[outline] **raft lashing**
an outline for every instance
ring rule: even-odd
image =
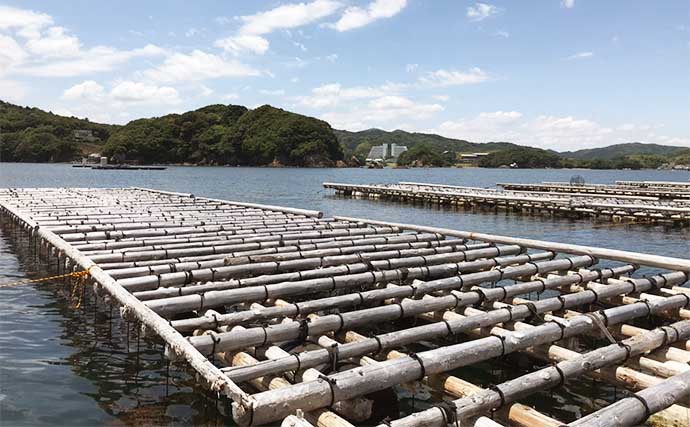
[[[395,426],[625,426],[648,422],[656,425],[685,426],[690,418],[690,291],[687,287],[690,260],[583,246],[344,217],[322,218],[321,212],[234,202],[146,189],[45,188],[0,190],[1,218],[29,231],[36,243],[52,253],[61,269],[89,272],[97,296],[120,306],[123,318],[138,321],[147,332],[163,340],[168,358],[185,362],[197,373],[200,389],[210,388],[222,398],[231,400],[233,420],[241,425],[342,426],[377,424]],[[581,408],[582,417],[560,420],[549,405],[535,409],[522,402],[565,385],[593,380],[619,387],[619,392],[592,408]],[[433,390],[429,404],[382,420],[371,417],[384,393],[400,386]],[[531,371],[510,370],[506,379],[493,385],[469,382],[462,369],[519,356],[540,363]],[[580,407],[581,400],[563,403]]]
[[[421,202],[470,208],[501,210],[528,215],[549,215],[572,218],[595,218],[618,222],[622,221],[671,224],[685,226],[690,225],[690,185],[685,188],[622,186],[577,186],[564,183],[522,184],[497,184],[505,190],[437,184],[406,182],[395,184],[378,184],[374,185],[335,183],[325,182],[323,188],[335,190],[337,195],[393,200],[409,203]]]

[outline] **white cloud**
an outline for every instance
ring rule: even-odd
[[[663,144],[690,146],[690,139],[655,134],[653,126],[628,123],[615,127],[608,127],[591,120],[569,116],[540,115],[533,117],[525,117],[522,113],[515,111],[496,111],[481,113],[472,117],[443,122],[433,132],[449,137],[464,139],[477,142],[504,141],[560,151],[581,149],[635,141],[640,141]]]
[[[261,12],[251,15],[235,17],[235,20],[243,22],[236,35],[216,40],[215,46],[223,48],[227,52],[236,55],[244,51],[262,54],[269,49],[269,41],[263,36],[277,30],[295,28],[312,23],[332,14],[342,6],[340,2],[329,0],[315,0],[309,3],[285,4],[270,10]],[[216,18],[217,22],[224,24],[231,21],[226,18]],[[302,50],[307,49],[301,44]]]
[[[29,40],[26,44],[27,49],[32,53],[46,58],[57,57],[70,57],[78,55],[81,49],[81,43],[77,37],[68,35],[64,27],[54,26],[49,28],[42,34],[39,37]]]
[[[178,91],[172,87],[160,86],[127,80],[116,83],[109,92],[100,84],[92,80],[88,80],[75,85],[67,89],[63,92],[62,99],[70,101],[90,102],[114,106],[118,108],[123,104],[141,103],[160,104],[178,104],[180,100]]]
[[[25,76],[54,77],[68,77],[112,70],[116,66],[124,63],[135,57],[144,57],[159,56],[165,53],[161,48],[150,44],[142,48],[122,50],[107,46],[97,46],[84,49],[78,37],[70,34],[66,28],[53,25],[53,18],[49,15],[28,10],[4,6],[0,6],[0,30],[7,33],[0,36],[0,73],[12,73]],[[20,47],[18,39],[23,39],[24,47]]]
[[[306,96],[300,96],[296,98],[299,104],[314,109],[329,107],[333,107],[345,102],[386,96],[398,93],[402,89],[402,85],[390,83],[376,87],[365,86],[343,87],[338,83],[333,83],[320,86],[312,89],[311,94]]]
[[[409,73],[413,73],[417,71],[419,67],[419,64],[415,63],[409,63],[411,64],[406,64],[405,70]]]
[[[104,87],[95,81],[91,80],[88,80],[81,83],[74,85],[63,92],[62,98],[68,100],[100,100],[104,97],[105,93]]]
[[[166,104],[176,104],[180,102],[178,91],[174,88],[166,86],[158,86],[146,84],[138,82],[128,81],[122,81],[112,88],[110,95],[113,100],[121,102],[148,102]]]
[[[332,54],[325,56],[326,61],[330,62],[331,63],[335,63],[339,57],[338,54],[333,53],[335,54]]]
[[[562,7],[567,8],[573,8],[575,4],[575,0],[562,0],[561,3]]]
[[[450,96],[446,95],[435,95],[431,98],[441,101],[445,101],[444,102],[449,100],[450,98]]]
[[[229,93],[222,96],[221,99],[229,101],[239,99],[239,95],[234,93]]]
[[[576,59],[580,59],[589,58],[594,56],[594,52],[588,51],[584,52],[579,52],[572,55],[566,58],[567,59],[571,60]]]
[[[53,20],[51,16],[43,13],[39,13],[29,10],[16,8],[8,6],[0,6],[0,30],[12,30],[17,31],[18,35],[28,38],[33,38],[37,36],[40,29],[52,24]]]
[[[250,51],[259,54],[263,54],[269,49],[269,41],[263,37],[256,35],[238,35],[221,39],[215,41],[214,45],[223,49],[227,52],[236,55],[244,51]]]
[[[233,77],[256,76],[260,74],[259,70],[254,69],[235,60],[227,60],[217,55],[206,53],[200,50],[194,50],[189,54],[175,53],[166,58],[163,64],[155,68],[144,71],[144,76],[156,81],[168,83],[182,81],[197,81],[207,79],[226,77]]]
[[[182,102],[176,89],[164,86],[159,86],[147,83],[125,80],[114,83],[109,90],[94,80],[88,80],[70,87],[64,91],[61,98],[67,104],[58,106],[58,109],[70,112],[69,116],[88,117],[92,120],[99,122],[121,123],[127,121],[129,117],[140,117],[144,114],[150,114],[152,107],[162,114],[167,114],[174,111]]]
[[[20,82],[12,80],[6,80],[0,79],[0,92],[2,100],[17,103],[23,101],[27,93],[27,88]]]
[[[45,77],[68,77],[77,76],[99,72],[109,71],[115,67],[137,57],[152,57],[164,55],[165,51],[157,46],[149,44],[142,48],[130,50],[120,50],[105,46],[99,46],[80,52],[73,57],[67,59],[47,60],[38,60],[26,64],[17,70],[22,73],[34,76]]]
[[[281,89],[275,90],[269,90],[263,89],[259,91],[261,94],[269,96],[281,96],[285,94],[285,91]]]
[[[495,37],[508,38],[510,37],[510,33],[504,30],[498,30],[493,33],[493,34]]]
[[[434,87],[443,87],[461,85],[476,84],[484,82],[490,79],[490,76],[479,68],[475,67],[466,72],[454,70],[446,70],[442,69],[432,72],[430,72],[419,78],[420,83]]]
[[[442,105],[419,103],[400,95],[390,95],[372,99],[362,106],[358,103],[347,110],[327,112],[320,115],[322,119],[328,121],[334,128],[353,130],[361,130],[373,127],[378,127],[386,129],[400,128],[400,120],[410,120],[414,121],[428,118],[444,109]]]
[[[471,21],[479,22],[499,13],[500,9],[493,5],[484,3],[479,3],[479,2],[472,6],[467,7],[466,17]]]
[[[348,7],[338,21],[328,26],[342,32],[365,26],[377,20],[385,18],[389,18],[396,15],[405,8],[407,4],[407,0],[375,0],[369,4],[365,9],[357,6]]]
[[[0,76],[1,76],[12,67],[20,64],[29,56],[19,44],[18,44],[14,38],[0,34]]]
[[[299,27],[319,20],[334,13],[342,6],[340,2],[329,0],[315,0],[310,3],[306,3],[286,4],[264,12],[260,12],[252,15],[238,17],[243,24],[239,31],[240,34],[249,34],[258,35],[267,34],[279,29],[286,29]]]

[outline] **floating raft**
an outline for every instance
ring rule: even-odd
[[[641,185],[628,182],[625,185],[621,184],[612,185],[604,184],[595,184],[579,185],[561,182],[545,182],[538,184],[506,183],[498,183],[497,185],[505,190],[524,191],[534,191],[558,193],[580,193],[606,195],[611,197],[622,196],[632,196],[655,197],[661,199],[690,199],[690,187],[676,186]]]
[[[169,359],[183,360],[197,372],[200,384],[232,402],[233,419],[241,425],[330,426],[368,425],[380,392],[411,384],[433,390],[434,401],[423,410],[385,421],[390,426],[564,426],[628,426],[646,422],[672,426],[683,426],[690,417],[690,289],[684,287],[690,274],[690,260],[583,246],[344,217],[322,218],[321,212],[211,199],[185,194],[142,189],[45,188],[0,190],[2,221],[27,230],[36,244],[57,261],[58,270],[87,270],[100,297],[120,305],[123,318],[139,321],[144,329],[163,340]],[[622,398],[575,420],[560,420],[545,407],[540,412],[520,402],[527,397],[589,377],[624,389]],[[520,353],[547,365],[495,385],[476,385],[457,375],[457,369],[497,360]]]
[[[554,215],[578,218],[585,217],[604,217],[615,221],[626,220],[645,222],[655,222],[672,223],[685,225],[690,224],[690,200],[661,200],[657,197],[647,196],[589,194],[580,192],[576,193],[548,192],[535,190],[529,191],[504,191],[489,189],[434,184],[403,182],[396,184],[385,184],[373,185],[330,183],[323,183],[324,188],[335,190],[339,195],[369,197],[412,202],[420,201],[474,208],[502,209],[521,213],[539,215],[545,213]]]

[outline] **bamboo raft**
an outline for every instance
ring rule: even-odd
[[[1,219],[27,231],[43,253],[56,261],[58,271],[88,270],[97,297],[121,307],[121,317],[140,322],[141,328],[164,342],[168,358],[185,362],[198,373],[199,384],[232,403],[232,416],[239,425],[264,425],[344,427],[355,425],[422,426],[610,426],[654,425],[687,426],[690,419],[690,313],[690,260],[592,247],[344,217],[323,218],[321,212],[197,197],[187,194],[141,189],[44,188],[0,190]],[[585,381],[586,376],[623,389],[624,397],[574,420],[559,420],[545,408],[536,410],[520,401],[566,383]],[[504,359],[519,353],[547,365],[492,385],[471,383],[457,374],[458,368]],[[371,418],[380,392],[403,386],[432,389],[434,400],[422,410],[382,421]]]
[[[645,185],[638,182],[624,182],[622,181],[614,185],[604,184],[573,185],[569,183],[561,182],[546,182],[538,184],[506,183],[498,183],[497,185],[505,190],[522,191],[538,191],[554,193],[576,193],[597,194],[611,196],[631,196],[654,197],[661,199],[682,200],[686,200],[690,199],[690,186],[681,186],[650,184]]]
[[[690,200],[667,200],[649,196],[591,194],[578,192],[574,193],[531,191],[503,191],[492,189],[435,184],[404,182],[397,184],[384,184],[374,185],[331,183],[323,183],[324,188],[336,190],[336,194],[348,196],[376,198],[412,202],[418,201],[471,208],[499,209],[533,215],[545,214],[575,218],[590,217],[639,222],[666,223],[685,225],[690,224]]]

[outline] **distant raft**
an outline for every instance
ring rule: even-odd
[[[325,182],[324,188],[335,190],[337,195],[383,199],[411,203],[421,202],[470,208],[489,209],[499,209],[520,214],[541,216],[545,214],[573,218],[602,218],[614,221],[622,221],[690,225],[690,190],[652,190],[648,188],[623,190],[618,188],[613,193],[604,190],[605,186],[571,186],[567,184],[500,184],[505,190],[423,183],[403,182],[396,184],[351,184]]]
[[[690,395],[690,292],[686,285],[690,271],[690,260],[646,254],[438,228],[343,217],[322,218],[322,212],[222,200],[147,189],[29,188],[0,190],[0,221],[16,236],[32,245],[60,271],[86,270],[95,284],[95,299],[120,306],[123,317],[163,341],[167,358],[188,363],[198,374],[197,394],[210,393],[231,406],[233,420],[241,425],[266,425],[347,427],[355,425],[445,426],[631,426],[648,421],[657,425],[682,425],[690,416],[686,398]],[[532,408],[544,391],[573,383],[591,384],[592,378],[619,388],[622,394],[608,393],[587,405],[565,393],[565,405],[577,408],[584,416],[563,420],[550,403]],[[472,383],[457,369],[470,366],[475,368],[519,354],[536,362],[528,372],[513,370],[493,385]],[[380,395],[395,388],[432,390],[425,405],[383,419],[374,408],[395,406]]]

